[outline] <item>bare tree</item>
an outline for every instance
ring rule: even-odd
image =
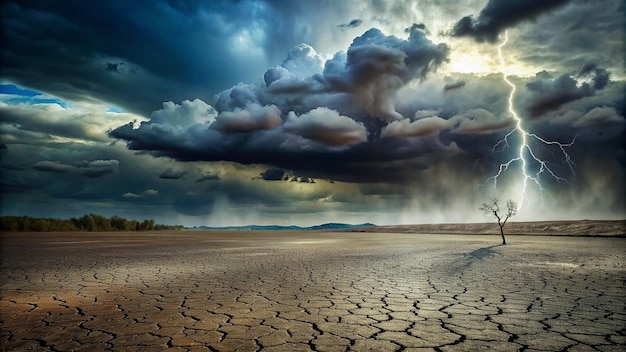
[[[500,209],[499,202],[497,198],[493,198],[489,203],[484,203],[479,209],[484,213],[488,215],[494,215],[497,219],[501,234],[502,238],[502,244],[505,245],[506,241],[503,229],[508,219],[513,216],[517,214],[517,205],[513,200],[508,200],[506,204],[506,209]]]

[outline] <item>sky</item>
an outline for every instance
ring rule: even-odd
[[[390,224],[472,222],[491,221],[477,209],[492,197],[518,202],[517,221],[626,218],[625,96],[625,6],[622,0],[466,0],[363,0],[357,1],[261,0],[41,1],[2,1],[0,61],[0,178],[2,214],[65,218],[91,213],[139,219],[151,218],[162,224],[223,226],[252,224],[311,225],[330,222]]]

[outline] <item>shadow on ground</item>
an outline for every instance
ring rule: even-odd
[[[442,263],[445,268],[444,272],[448,273],[450,275],[455,275],[459,273],[469,269],[474,265],[484,262],[492,258],[498,254],[497,248],[504,245],[500,244],[486,247],[479,248],[470,252],[460,253],[459,252],[460,258],[447,263],[448,264]]]
[[[499,245],[495,245],[487,247],[477,249],[465,255],[471,259],[469,260],[482,260],[491,256],[495,254],[494,248],[499,247],[504,245],[500,244]]]

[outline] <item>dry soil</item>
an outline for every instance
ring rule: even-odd
[[[484,349],[507,351],[626,351],[626,239],[613,237],[510,236],[507,246],[500,246],[498,235],[432,235],[397,233],[279,232],[175,232],[167,233],[25,233],[0,235],[0,350],[11,351],[255,351],[474,351]]]

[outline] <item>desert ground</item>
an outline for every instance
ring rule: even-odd
[[[505,224],[505,233],[508,235],[549,236],[586,236],[590,237],[607,236],[626,236],[626,220],[580,220],[578,221],[547,221],[525,222],[509,222]],[[387,233],[410,233],[433,234],[499,234],[499,229],[498,224],[493,223],[433,224],[407,225],[392,225],[368,227],[351,230],[352,231]]]
[[[511,235],[501,247],[499,235],[441,235],[382,231],[376,232],[196,232],[192,231],[139,233],[0,233],[0,350],[5,351],[318,351],[622,351],[626,349],[626,238],[606,235],[599,237]]]

